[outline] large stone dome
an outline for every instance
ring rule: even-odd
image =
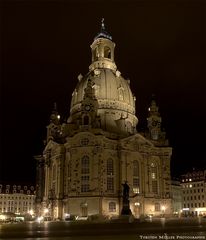
[[[98,105],[97,114],[100,118],[101,122],[101,128],[107,131],[121,133],[127,133],[132,134],[136,132],[136,125],[138,121],[135,115],[135,98],[130,88],[130,84],[129,80],[125,80],[117,69],[116,65],[114,61],[114,50],[115,44],[111,40],[111,38],[105,37],[100,32],[95,39],[91,46],[92,52],[92,62],[89,68],[89,72],[85,76],[79,75],[78,78],[79,81],[72,95],[70,114],[69,122],[72,122],[78,118],[81,113],[81,107],[87,85],[89,78],[92,82],[94,91],[95,98],[97,99]]]

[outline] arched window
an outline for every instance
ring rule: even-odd
[[[85,125],[89,125],[89,116],[85,115],[83,119],[83,124]]]
[[[107,158],[107,190],[110,191],[114,191],[114,164],[113,159],[109,158],[108,160]]]
[[[93,51],[93,61],[97,61],[99,56],[99,54],[98,47],[96,47]]]
[[[105,46],[104,49],[104,57],[107,58],[111,59],[111,49],[107,46]]]
[[[90,175],[89,177],[90,171],[90,164],[89,157],[85,155],[85,156],[82,157],[81,162],[81,192],[88,192],[90,187],[89,181],[90,183]]]
[[[110,176],[114,174],[113,160],[114,159],[109,158],[108,160],[107,158],[107,175],[111,175]]]
[[[136,160],[134,160],[133,163],[133,191],[134,193],[138,193],[140,192],[139,185],[140,187],[139,178],[139,162]]]
[[[89,157],[85,155],[85,156],[82,157],[81,162],[81,170],[82,168],[81,173],[84,174],[89,174]]]
[[[119,99],[120,101],[124,101],[124,91],[123,87],[121,87],[118,89],[119,95]]]
[[[156,194],[158,193],[158,189],[157,174],[157,167],[155,163],[151,163],[150,171],[151,171],[152,186],[152,191],[155,195]]]

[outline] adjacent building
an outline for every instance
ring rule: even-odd
[[[30,185],[6,184],[0,184],[0,213],[5,213],[5,212],[22,214],[23,215],[28,213],[33,214],[35,210],[35,187]]]
[[[192,171],[187,173],[181,176],[181,182],[183,198],[183,207],[182,211],[184,216],[193,216],[206,215],[206,170],[200,171],[194,170]]]
[[[174,179],[173,181],[172,179],[171,186],[171,193],[172,203],[173,215],[176,216],[180,217],[182,212],[182,202],[183,198],[182,193],[182,187],[179,180],[178,179]]]
[[[129,195],[132,214],[136,217],[149,214],[157,216],[163,214],[167,215],[172,214],[170,163],[172,149],[169,145],[161,126],[162,120],[155,99],[152,99],[148,112],[147,131],[141,134],[137,132],[136,128],[138,121],[135,110],[136,99],[130,87],[130,81],[125,79],[117,68],[114,58],[115,44],[112,40],[112,36],[106,31],[104,22],[101,23],[101,30],[96,36],[91,46],[91,53],[92,57],[88,73],[84,75],[79,74],[76,87],[73,92],[70,109],[70,115],[66,122],[61,122],[56,103],[50,118],[50,123],[47,127],[47,134],[46,145],[42,155],[36,157],[38,174],[37,185],[37,192],[38,208],[42,215],[45,211],[53,218],[58,218],[62,219],[69,214],[81,216],[98,215],[110,217],[120,215],[122,208],[122,186],[126,181],[130,188]]]

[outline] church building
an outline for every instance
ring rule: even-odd
[[[61,123],[56,104],[50,118],[50,122],[47,128],[47,135],[46,144],[42,155],[36,156],[37,164],[37,207],[39,212],[49,215],[53,219],[59,218],[63,219],[69,215],[85,217],[93,215],[97,215],[110,218],[121,215],[123,190],[123,183],[127,183],[129,187],[129,201],[131,212],[137,219],[142,215],[151,215],[156,216],[172,214],[170,164],[172,149],[169,145],[161,126],[162,120],[155,100],[153,99],[148,110],[147,129],[146,133],[138,133],[136,129],[138,121],[135,111],[135,104],[136,98],[130,89],[130,81],[123,78],[115,63],[114,56],[115,44],[112,40],[112,36],[106,31],[103,20],[100,31],[96,36],[91,46],[92,58],[88,73],[83,76],[79,74],[76,87],[73,92],[70,109],[70,115],[66,123]]]

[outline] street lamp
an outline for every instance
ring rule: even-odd
[[[49,212],[48,208],[45,208],[44,211],[45,215],[46,214]]]
[[[164,205],[161,207],[162,213],[163,217],[164,216],[166,207]]]

